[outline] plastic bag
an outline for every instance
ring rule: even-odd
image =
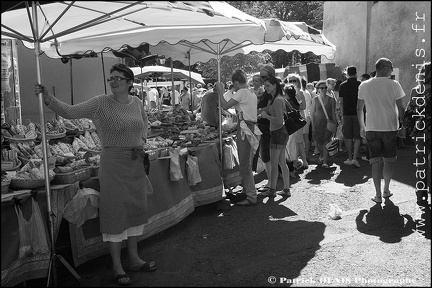
[[[39,206],[36,201],[32,198],[32,217],[33,222],[31,226],[32,238],[32,253],[48,253],[49,249],[46,229],[43,221],[41,212]]]
[[[15,204],[15,211],[17,215],[18,219],[19,233],[20,240],[19,249],[19,258],[28,257],[32,256],[35,253],[45,253],[49,252],[49,249],[47,237],[46,230],[42,217],[39,206],[32,196],[32,212],[29,220],[27,221],[24,217],[20,208]]]
[[[224,156],[224,168],[227,169],[233,169],[239,162],[238,155],[237,146],[235,142],[232,138],[228,138],[223,148]]]
[[[24,218],[21,209],[17,206],[19,205],[15,205],[15,211],[17,215],[18,220],[19,236],[19,258],[22,258],[27,256],[31,256],[32,251],[31,248],[31,229],[32,215],[28,221]]]
[[[180,152],[179,149],[172,149],[169,151],[170,159],[170,180],[173,181],[181,181],[179,180],[183,178],[183,176],[180,165],[180,155],[179,157]]]
[[[330,218],[331,219],[336,220],[341,218],[342,210],[337,204],[328,204],[330,205],[330,209],[328,215]]]
[[[223,147],[224,155],[224,168],[227,169],[233,169],[235,166],[234,158],[232,148],[230,145],[226,145]]]
[[[194,156],[190,155],[189,154],[186,161],[187,167],[187,175],[189,186],[194,186],[198,183],[202,181],[199,171],[198,160],[198,158]]]
[[[85,221],[98,217],[99,197],[99,192],[91,188],[83,188],[78,190],[76,194],[66,205],[63,210],[63,217],[69,222],[76,224],[77,228],[81,227]]]

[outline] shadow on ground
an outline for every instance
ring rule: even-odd
[[[280,203],[287,199],[277,197],[275,201],[260,198],[257,206],[244,207],[232,206],[230,210],[221,211],[208,207],[215,204],[197,207],[192,218],[188,217],[172,229],[168,229],[159,236],[149,240],[139,246],[150,246],[147,251],[158,264],[159,270],[151,274],[137,273],[131,275],[135,280],[136,286],[270,286],[268,277],[275,276],[278,282],[280,277],[293,279],[299,276],[301,271],[314,256],[316,251],[320,248],[319,244],[324,238],[325,224],[321,222],[295,221],[290,221],[290,217],[297,214]]]
[[[356,218],[357,230],[362,233],[379,237],[380,240],[386,243],[397,243],[401,241],[403,237],[407,237],[415,231],[416,224],[413,219],[412,216],[407,214],[401,215],[399,211],[399,207],[394,204],[390,199],[385,199],[384,206],[377,203],[367,211],[368,210],[361,210]],[[387,229],[380,229],[384,227]],[[362,219],[365,218],[365,221]]]

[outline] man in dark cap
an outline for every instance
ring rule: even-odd
[[[342,162],[347,165],[352,165],[356,167],[360,167],[357,157],[361,143],[360,130],[357,114],[357,110],[358,88],[361,83],[357,78],[356,66],[349,66],[347,69],[347,80],[340,84],[339,94],[339,98],[342,115],[343,130],[342,131],[345,144],[348,154],[348,159]],[[354,144],[354,152],[353,149],[353,142]]]

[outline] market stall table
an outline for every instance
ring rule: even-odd
[[[181,156],[180,161],[183,177],[180,181],[170,181],[169,168],[169,158],[165,157],[150,162],[150,168],[149,179],[152,184],[154,192],[148,198],[151,209],[151,216],[144,228],[144,234],[140,236],[139,241],[143,240],[164,230],[178,223],[194,211],[194,207],[211,203],[216,202],[222,199],[223,191],[223,187],[222,180],[220,176],[220,163],[217,155],[217,146],[214,142],[202,146],[188,149],[198,157],[202,182],[192,187],[188,185],[186,173],[186,156]],[[95,258],[109,253],[108,243],[102,242],[102,237],[99,231],[99,218],[86,221],[80,228],[73,224],[69,223],[69,228],[74,265],[77,266]],[[97,179],[91,179],[91,180],[83,182],[83,186],[97,190],[99,185]]]
[[[149,197],[149,202],[151,209],[151,216],[145,227],[145,233],[138,239],[141,241],[166,229],[176,224],[194,211],[194,207],[216,202],[222,199],[223,193],[223,187],[221,173],[221,166],[217,142],[213,141],[189,148],[189,152],[198,157],[199,168],[202,181],[194,186],[189,186],[186,173],[186,155],[180,157],[181,166],[183,177],[180,181],[170,181],[169,170],[169,158],[158,159],[151,161],[149,178],[152,184],[154,192]],[[21,282],[33,279],[47,277],[47,271],[49,263],[49,254],[37,255],[23,259],[18,259],[19,235],[17,217],[13,207],[15,202],[13,201],[2,202],[2,286],[13,286]],[[87,220],[79,229],[75,224],[69,223],[69,234],[74,266],[78,266],[94,258],[109,254],[108,244],[102,241],[101,233],[99,231],[99,218]],[[53,212],[56,216],[54,224],[55,229],[54,234],[57,239],[63,217],[63,209],[76,193],[79,188],[79,181],[72,184],[58,185],[52,185],[51,204]],[[45,221],[47,223],[46,191],[39,189],[36,197]],[[27,220],[31,212],[30,189],[27,194],[22,196],[23,210],[24,215]],[[95,176],[90,179],[82,182],[85,187],[90,186],[98,189],[98,181]]]

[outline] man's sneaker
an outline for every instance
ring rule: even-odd
[[[357,166],[355,167],[360,168],[361,167],[358,161],[357,160],[353,160],[352,163],[352,165]]]
[[[275,197],[276,195],[276,193],[274,189],[270,189],[266,191],[258,194],[258,196],[267,197]]]
[[[257,205],[257,202],[256,201],[254,202],[248,199],[245,199],[245,200],[238,202],[235,203],[236,205],[241,206],[253,206]]]
[[[361,159],[365,161],[369,161],[370,160],[366,157],[368,156],[362,156],[362,158]]]
[[[287,197],[291,197],[290,189],[289,188],[284,188],[282,191],[278,191],[277,194],[283,196]]]
[[[347,165],[352,165],[353,164],[353,160],[350,160],[348,159],[343,162],[343,163]]]

